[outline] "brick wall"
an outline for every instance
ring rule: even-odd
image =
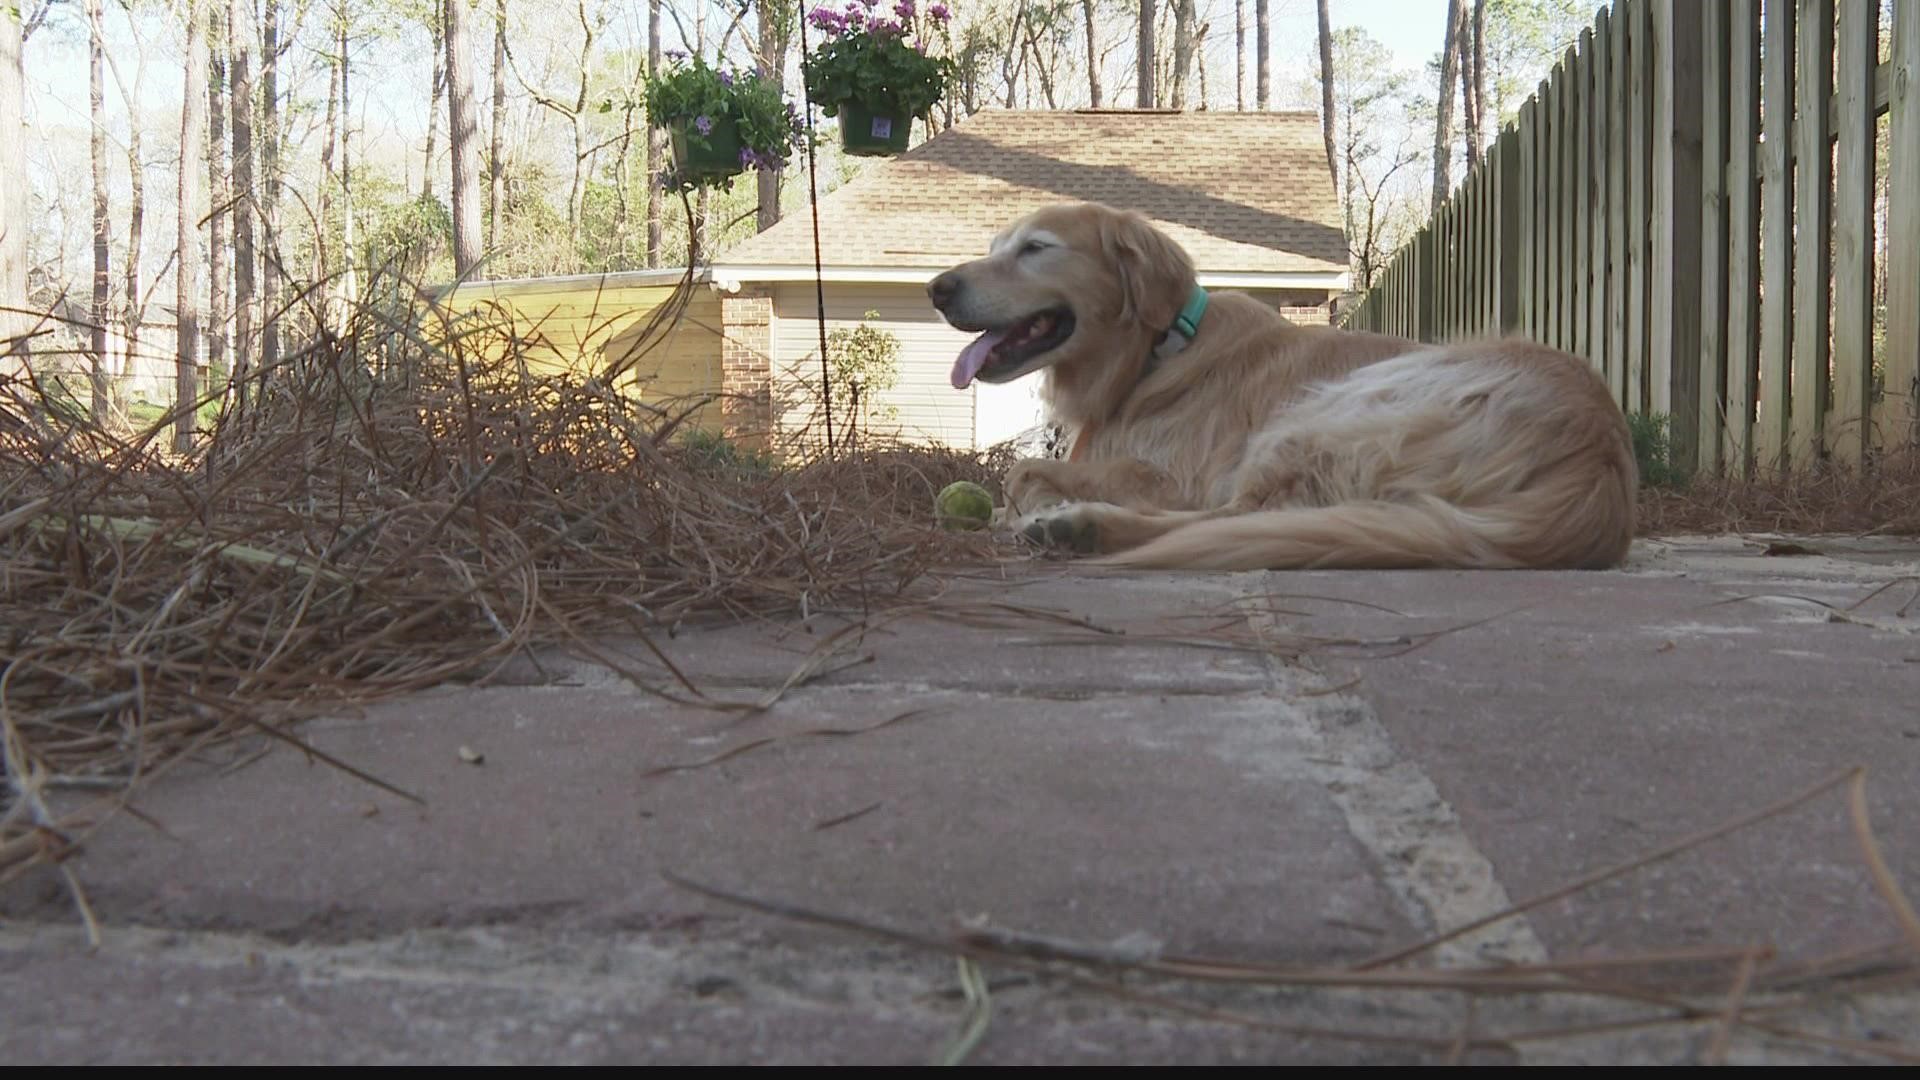
[[[721,298],[722,342],[722,375],[721,379],[723,430],[727,437],[747,446],[765,447],[772,428],[771,382],[772,378],[771,296],[745,290]]]

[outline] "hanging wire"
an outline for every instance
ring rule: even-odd
[[[813,109],[804,74],[804,63],[810,52],[805,13],[802,5],[799,18],[802,70],[802,92],[807,134],[807,156],[809,187],[809,198],[812,220],[818,331],[819,337],[822,379],[822,397],[826,431],[828,458],[832,459],[835,453],[835,445],[832,410],[832,395],[825,308],[816,160],[816,144]]]

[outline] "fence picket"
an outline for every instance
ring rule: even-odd
[[[1887,299],[1888,320],[1884,372],[1884,397],[1875,415],[1887,447],[1920,444],[1920,245],[1911,238],[1920,237],[1920,3],[1895,3],[1893,12],[1888,231],[1890,238],[1900,238],[1889,244]]]
[[[1827,449],[1838,461],[1859,462],[1872,450],[1869,405],[1872,392],[1872,350],[1874,243],[1875,120],[1873,110],[1873,78],[1877,59],[1878,3],[1874,0],[1840,0],[1835,121],[1837,142],[1834,183],[1832,408],[1826,424]]]
[[[1751,474],[1754,457],[1754,430],[1759,364],[1759,175],[1757,169],[1760,125],[1760,23],[1758,6],[1739,0],[1730,0],[1729,19],[1727,158],[1726,170],[1728,253],[1726,336],[1728,357],[1727,388],[1727,458],[1744,477]]]
[[[1788,399],[1793,324],[1792,291],[1792,195],[1791,130],[1793,90],[1794,8],[1790,2],[1775,2],[1763,23],[1761,191],[1762,204],[1760,368],[1760,395],[1755,447],[1759,465],[1775,469],[1784,464],[1788,440]]]
[[[1728,365],[1728,260],[1729,256],[1728,139],[1730,103],[1733,92],[1728,73],[1731,34],[1729,0],[1706,0],[1702,65],[1702,203],[1699,306],[1701,325],[1698,379],[1698,435],[1700,468],[1717,473],[1723,469],[1726,440],[1724,430]]]

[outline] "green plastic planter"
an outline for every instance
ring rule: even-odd
[[[686,177],[730,177],[743,171],[740,159],[742,142],[736,121],[730,117],[715,119],[712,129],[704,138],[706,145],[701,145],[697,132],[690,131],[691,124],[674,124],[669,131],[671,148],[676,170]]]
[[[840,128],[843,147],[847,153],[856,156],[894,156],[907,150],[912,120],[912,115],[902,112],[879,111],[851,103],[840,108]]]

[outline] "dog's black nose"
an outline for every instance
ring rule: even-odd
[[[927,293],[934,307],[943,310],[951,303],[960,288],[960,280],[950,271],[934,278],[927,286]]]

